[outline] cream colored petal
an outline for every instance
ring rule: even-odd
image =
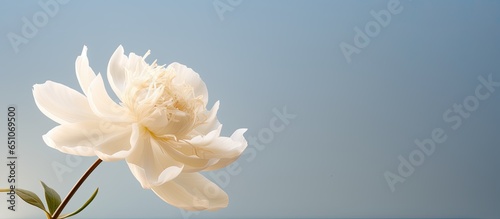
[[[81,88],[85,95],[87,95],[87,90],[90,85],[90,84],[94,79],[97,76],[89,65],[89,61],[87,57],[87,47],[85,46],[84,45],[81,55],[77,57],[75,64],[75,69],[77,78],[79,82]]]
[[[195,121],[192,117],[184,112],[180,111],[169,112],[170,119],[167,119],[167,114],[166,110],[162,109],[157,109],[152,113],[148,117],[140,122],[149,129],[155,136],[174,135],[179,136],[183,136],[191,132]]]
[[[64,124],[97,119],[97,118],[91,109],[85,96],[78,92],[64,85],[52,81],[48,81],[43,84],[37,84],[33,86],[33,94],[35,102],[41,112],[51,119],[60,124]]]
[[[195,172],[206,171],[208,167],[209,168],[218,163],[220,159],[210,159],[206,160],[208,161],[206,165],[204,166],[199,166],[201,167],[195,166],[190,166],[186,164],[185,164],[184,168],[182,172],[185,173],[193,173]]]
[[[230,158],[222,158],[212,165],[203,170],[206,170],[204,171],[216,170],[222,168],[223,168],[237,160],[240,156],[241,154],[246,148],[248,144],[246,140],[243,135],[246,131],[246,129],[239,129],[234,132],[230,138],[234,141],[240,143],[240,155]]]
[[[132,118],[130,117],[126,108],[121,106],[112,100],[106,90],[102,77],[99,73],[96,78],[92,82],[89,87],[88,92],[88,101],[92,110],[96,115],[105,120],[109,120],[115,122],[131,122]]]
[[[218,161],[218,159],[203,159],[195,156],[195,151],[193,146],[189,145],[185,142],[180,141],[178,142],[171,140],[166,141],[159,141],[159,143],[164,150],[166,152],[173,158],[178,161],[184,164],[183,172],[195,172],[203,170],[208,167],[212,165]]]
[[[104,161],[115,161],[125,159],[131,152],[133,148],[130,143],[132,129],[130,125],[126,126],[117,126],[110,123],[105,124],[101,124],[101,130],[107,130],[104,132],[111,132],[106,135],[107,140],[99,144],[94,147],[95,153],[98,157]]]
[[[223,125],[219,125],[217,128],[205,135],[197,135],[190,139],[181,139],[177,141],[167,141],[165,144],[169,145],[169,147],[163,147],[168,149],[172,148],[175,152],[168,152],[173,155],[175,159],[178,159],[177,153],[183,155],[181,159],[180,157],[181,162],[186,163],[185,156],[188,160],[195,160],[201,164],[201,160],[202,162],[207,163],[208,158],[203,158],[199,156],[200,149],[199,148],[200,146],[204,146],[217,139],[220,135],[221,130]],[[200,165],[195,165],[198,166]]]
[[[129,163],[127,163],[128,166],[130,170],[134,176],[139,182],[144,189],[149,189],[152,187],[150,183],[148,182],[146,174],[143,168],[140,167],[136,165]]]
[[[60,125],[49,131],[43,138],[46,144],[65,153],[84,156],[92,156],[97,155],[102,159],[106,161],[111,161],[123,159],[131,149],[130,142],[130,126],[121,126],[101,121],[87,121],[83,122]]]
[[[236,156],[238,157],[230,158],[226,158],[218,160],[217,162],[208,167],[202,170],[205,171],[210,171],[217,170],[223,168],[224,168],[234,162],[239,159],[240,156]]]
[[[134,53],[131,53],[129,54],[127,63],[125,64],[125,68],[126,68],[129,74],[147,74],[147,73],[143,71],[148,68],[146,67],[149,67],[149,64],[146,63],[144,59],[150,54],[150,51],[149,51],[143,56],[139,56]]]
[[[118,126],[114,128],[118,130],[102,129],[103,125],[102,121],[83,121],[85,122],[70,123],[57,126],[44,135],[43,138],[46,144],[51,147],[57,149],[62,152],[75,155],[88,156],[95,156],[94,147],[103,144],[109,145],[110,144],[115,144],[119,145],[121,139],[117,138],[123,129]]]
[[[197,135],[206,135],[220,126],[220,123],[217,118],[217,114],[220,104],[218,100],[213,106],[211,110],[203,114],[207,117],[204,123],[198,126],[194,129]]]
[[[152,187],[152,190],[164,201],[178,208],[195,211],[206,210],[216,210],[227,207],[229,200],[228,196],[222,189],[199,173],[181,173],[178,177],[162,185]]]
[[[216,158],[220,159],[227,158],[233,158],[239,156],[247,146],[247,142],[243,135],[246,131],[246,129],[239,129],[235,131],[231,137],[217,137],[220,132],[220,128],[217,130],[215,130],[205,136],[199,136],[187,141],[187,142],[195,147],[197,152],[196,155],[201,158],[208,159]]]
[[[207,88],[205,84],[201,79],[198,73],[196,73],[193,69],[189,68],[186,66],[176,62],[174,62],[167,66],[167,71],[172,71],[172,70],[176,72],[176,76],[173,80],[174,83],[179,84],[187,83],[193,87],[195,97],[201,96],[205,107],[208,101],[208,93]]]
[[[122,95],[126,87],[127,78],[126,65],[129,59],[124,54],[124,48],[120,45],[115,51],[111,57],[108,64],[107,73],[107,77],[109,81],[111,87],[117,96],[122,100]]]
[[[160,147],[160,146],[149,134],[147,130],[137,125],[133,125],[132,128],[131,144],[134,149],[130,155],[126,159],[130,169],[134,175],[141,184],[143,188],[149,188],[152,186],[157,186],[169,181],[178,176],[184,166],[181,162],[179,162],[174,159]]]

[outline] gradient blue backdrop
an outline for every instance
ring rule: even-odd
[[[187,213],[166,204],[150,191],[142,189],[123,162],[105,163],[96,170],[69,205],[68,210],[77,208],[97,186],[101,192],[92,204],[76,218],[258,218],[433,217],[500,218],[500,115],[500,91],[493,91],[488,99],[480,101],[476,110],[454,131],[444,119],[442,114],[474,93],[480,76],[500,82],[500,1],[400,1],[399,14],[392,14],[390,22],[347,62],[340,48],[342,41],[353,46],[356,26],[363,30],[368,23],[375,20],[370,11],[388,10],[389,0],[365,1],[231,1],[224,0],[194,1],[71,1],[59,5],[57,12],[15,51],[8,37],[10,32],[22,36],[23,18],[30,20],[39,12],[45,13],[42,7],[49,0],[27,1],[0,1],[0,28],[1,120],[5,123],[7,106],[17,104],[19,121],[18,186],[43,194],[39,179],[65,194],[95,158],[77,158],[68,156],[46,146],[40,137],[57,124],[39,112],[32,98],[32,86],[50,79],[78,89],[73,63],[85,44],[89,47],[88,56],[94,71],[105,73],[108,59],[119,44],[123,45],[126,51],[143,55],[150,48],[152,53],[148,60],[166,64],[176,61],[187,65],[199,73],[208,86],[211,104],[220,99],[219,119],[224,125],[223,134],[228,135],[237,128],[248,127],[247,138],[258,137],[275,115],[272,109],[286,110],[297,117],[260,149],[250,144],[249,152],[238,161],[240,173],[218,180],[231,197],[228,208],[215,212]],[[393,193],[384,177],[386,171],[397,173],[399,155],[407,158],[417,147],[413,140],[429,138],[434,128],[443,128],[448,138],[402,183],[397,183]],[[40,210],[19,201],[16,212],[7,211],[6,196],[0,194],[0,218],[42,218]],[[0,167],[0,187],[7,186],[7,165]],[[63,165],[69,170],[58,179],[53,165]],[[1,143],[0,162],[6,163],[7,147]],[[0,142],[6,142],[6,129],[0,132]],[[217,12],[215,5],[227,8],[224,12]]]

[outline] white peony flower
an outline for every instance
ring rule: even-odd
[[[222,168],[236,160],[248,145],[243,135],[246,129],[238,129],[229,137],[220,136],[222,126],[217,119],[216,115],[219,105],[217,101],[209,112],[206,107],[208,98],[207,88],[199,75],[190,68],[178,63],[172,63],[166,67],[157,65],[155,60],[151,65],[145,62],[145,58],[149,55],[149,51],[142,57],[132,53],[126,56],[123,47],[119,46],[113,54],[108,64],[107,75],[111,88],[119,99],[118,104],[108,95],[102,76],[93,72],[89,65],[86,46],[76,61],[76,74],[83,94],[59,83],[48,81],[43,84],[34,85],[33,94],[37,106],[46,116],[60,124],[42,137],[47,145],[65,153],[84,156],[96,156],[105,161],[113,161],[125,159],[132,173],[145,189],[152,189],[161,199],[174,206],[188,210],[214,210],[226,207],[228,203],[228,195],[216,185],[197,172]]]

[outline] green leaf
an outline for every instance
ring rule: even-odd
[[[30,191],[18,188],[15,190],[17,195],[23,200],[29,204],[39,208],[45,212],[46,214],[50,214],[45,210],[45,208],[42,202],[38,196],[34,193]]]
[[[59,206],[61,202],[61,199],[58,193],[53,189],[49,187],[43,182],[41,180],[41,183],[44,189],[45,193],[45,197],[50,214],[52,215],[56,210]]]
[[[83,206],[81,207],[76,211],[72,213],[64,215],[58,218],[58,219],[62,219],[70,217],[75,215],[79,213],[85,209],[93,200],[96,196],[98,192],[99,188],[97,188],[89,199],[85,202]]]

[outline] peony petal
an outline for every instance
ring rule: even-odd
[[[132,172],[141,184],[143,188],[149,188],[152,186],[157,186],[169,181],[178,176],[184,166],[182,163],[177,161],[164,151],[158,143],[153,139],[145,128],[140,127],[136,124],[132,126],[132,135],[130,139],[131,144],[134,149],[131,154],[127,158],[127,162]]]
[[[186,141],[196,149],[196,155],[201,158],[207,159],[218,158],[220,159],[225,158],[231,158],[238,157],[244,150],[247,146],[247,142],[243,135],[246,131],[246,129],[239,129],[235,131],[231,137],[219,137],[220,128],[211,132],[205,136],[198,136],[193,139]]]
[[[214,170],[222,168],[237,160],[248,144],[243,135],[246,131],[246,129],[238,129],[228,138],[219,136],[222,126],[220,126],[215,130],[214,130],[205,136],[199,136],[194,138],[189,141],[182,140],[177,142],[172,140],[168,141],[159,141],[163,149],[169,153],[176,160],[185,164],[183,172],[193,172],[205,170]]]
[[[193,172],[205,170],[213,170],[222,168],[237,160],[247,146],[247,142],[243,135],[246,129],[237,129],[230,138],[219,136],[222,125],[220,127],[205,136],[198,136],[188,141],[184,140],[176,141],[171,140],[159,141],[158,142],[166,152],[176,160],[185,164],[183,172]]]
[[[236,142],[240,142],[241,144],[239,150],[241,150],[240,155],[230,158],[223,158],[221,159],[216,163],[212,165],[205,169],[204,168],[205,171],[216,170],[222,168],[223,168],[237,160],[240,156],[241,154],[246,148],[248,144],[246,140],[243,135],[247,130],[248,129],[239,129],[234,132],[230,138],[234,141]]]
[[[217,170],[223,168],[224,168],[239,159],[240,156],[236,156],[238,157],[231,158],[227,158],[219,159],[218,162],[217,162],[210,166],[202,170],[205,171],[210,171]]]
[[[198,126],[194,129],[197,135],[206,135],[210,132],[216,129],[220,126],[220,123],[217,118],[217,114],[220,104],[218,100],[213,106],[211,110],[205,113],[206,118],[207,118],[204,123]]]
[[[167,111],[163,109],[157,109],[146,118],[140,122],[145,126],[156,136],[172,135],[179,136],[183,136],[191,132],[195,121],[192,117],[184,112],[178,110],[173,112],[169,112],[170,119],[167,119]]]
[[[173,80],[174,83],[181,84],[185,83],[191,85],[193,88],[195,97],[201,96],[205,107],[208,101],[208,93],[207,88],[205,84],[201,79],[198,73],[196,73],[193,69],[189,68],[186,66],[176,62],[174,62],[167,66],[166,70],[168,71],[172,71],[172,70],[176,72],[176,76]]]
[[[208,168],[212,167],[213,166],[218,163],[221,159],[209,159],[206,165],[200,167],[196,166],[192,166],[185,164],[185,166],[183,170],[183,173],[190,173],[204,171]]]
[[[228,196],[222,189],[199,173],[181,173],[178,177],[162,185],[152,187],[152,190],[164,201],[176,207],[188,210],[216,210],[227,207],[229,200]]]
[[[131,152],[133,148],[130,143],[131,134],[132,130],[131,126],[116,126],[108,123],[105,127],[112,131],[114,135],[108,135],[108,140],[104,141],[100,144],[94,147],[95,152],[98,157],[104,161],[115,161],[125,159]]]
[[[78,92],[64,85],[52,81],[48,81],[43,84],[35,84],[33,87],[33,94],[36,104],[42,113],[54,121],[60,124],[64,124],[89,120],[95,120],[97,118],[91,109],[85,96]]]
[[[125,64],[125,68],[128,72],[130,74],[134,74],[132,75],[139,74],[147,74],[147,73],[143,71],[149,68],[149,64],[145,62],[145,58],[151,53],[148,50],[144,56],[139,56],[134,53],[131,53],[129,54],[127,63]]]
[[[203,170],[212,165],[218,161],[218,159],[203,159],[195,156],[195,151],[193,147],[181,141],[177,142],[172,140],[168,140],[166,141],[157,141],[161,146],[171,157],[180,162],[184,164],[183,172],[194,172]],[[183,149],[184,153],[181,152]]]
[[[125,66],[128,61],[128,57],[124,55],[124,48],[120,45],[115,51],[111,57],[108,64],[107,75],[110,85],[112,89],[119,98],[122,99],[122,95],[125,89],[126,85],[127,78],[127,74]]]
[[[43,138],[46,144],[51,147],[61,151],[62,152],[75,155],[88,156],[95,156],[94,148],[98,146],[119,145],[123,147],[121,150],[127,150],[127,146],[122,144],[122,138],[130,129],[112,124],[107,124],[102,121],[85,121],[74,123],[64,124],[57,126],[48,132]]]
[[[98,116],[106,120],[117,122],[132,122],[131,117],[128,116],[128,112],[125,107],[123,107],[118,104],[111,99],[107,92],[101,75],[99,73],[96,78],[92,82],[88,90],[88,101],[93,112]]]
[[[87,57],[87,47],[85,46],[84,45],[81,55],[77,57],[75,65],[75,69],[77,78],[79,82],[80,86],[86,96],[87,94],[87,90],[90,85],[92,81],[97,76],[89,65],[89,61]]]
[[[198,156],[198,148],[201,144],[203,146],[213,141],[220,136],[221,128],[222,130],[222,125],[219,125],[219,127],[205,135],[195,135],[197,136],[190,138],[192,139],[181,139],[177,141],[171,141],[167,143],[172,146],[168,148],[173,148],[180,153],[184,154],[183,155],[198,159],[202,158]]]

